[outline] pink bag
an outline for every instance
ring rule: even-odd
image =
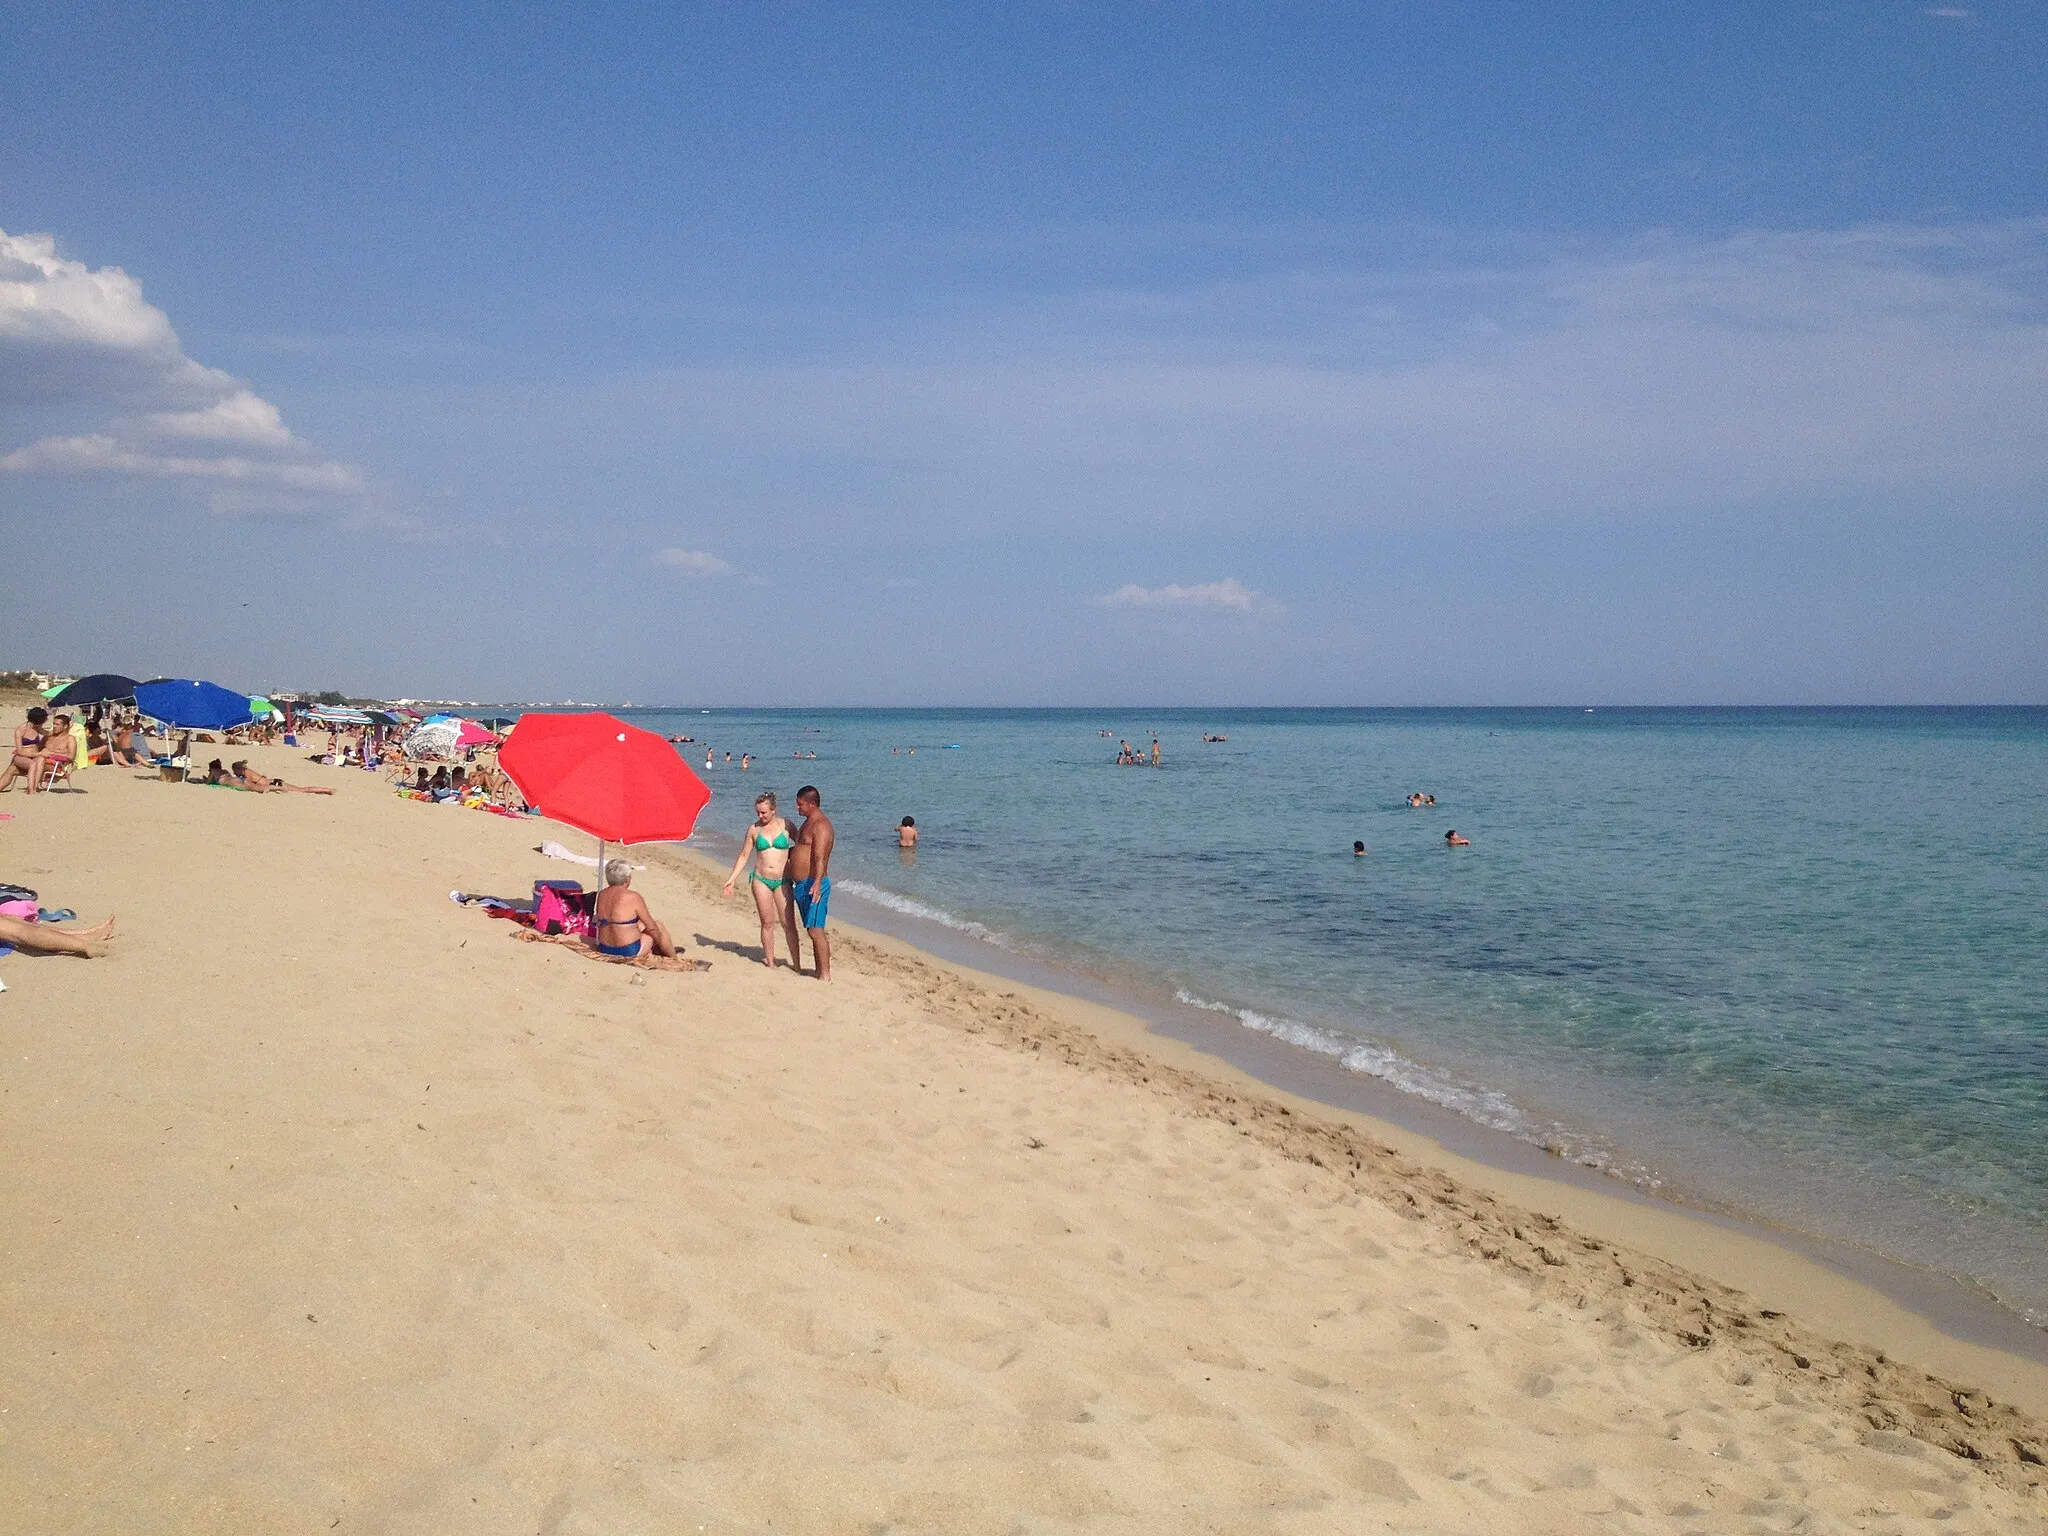
[[[0,915],[28,922],[38,921],[39,906],[35,900],[17,900],[0,903]]]
[[[534,926],[537,932],[549,935],[565,934],[588,936],[591,927],[589,915],[573,908],[555,888],[544,885],[538,892],[534,912]]]

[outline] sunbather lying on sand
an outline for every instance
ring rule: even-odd
[[[238,760],[231,765],[231,773],[234,780],[254,792],[290,792],[332,795],[335,791],[330,787],[295,786],[267,776],[249,767],[245,760]]]
[[[83,959],[101,954],[100,946],[111,938],[115,919],[111,915],[101,923],[86,929],[67,929],[48,923],[34,923],[0,915],[0,943],[11,944],[30,952],[74,955]]]

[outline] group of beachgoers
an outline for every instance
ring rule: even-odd
[[[399,793],[411,799],[440,804],[456,804],[472,808],[519,812],[528,810],[526,800],[510,777],[487,755],[467,764],[441,764],[432,768],[425,764],[410,764],[410,777],[403,766],[392,777]]]
[[[1119,740],[1116,762],[1118,766],[1160,766],[1163,756],[1160,742],[1155,735],[1150,742],[1149,756],[1144,750],[1132,746],[1127,740]]]
[[[20,781],[26,794],[44,793],[68,778],[74,768],[115,760],[113,753],[136,750],[133,720],[118,721],[97,707],[87,721],[37,706],[28,710],[23,724],[15,728],[5,769],[0,772],[0,792],[10,791]],[[0,882],[0,954],[17,948],[30,953],[91,958],[113,937],[115,918],[111,915],[96,925],[77,927],[71,910],[43,908],[36,890]]]
[[[144,720],[132,711],[109,710],[97,705],[82,719],[60,709],[54,713],[39,706],[28,709],[24,723],[15,729],[8,763],[0,775],[0,792],[10,791],[18,780],[29,794],[40,793],[67,779],[75,769],[89,765],[147,765],[154,757]]]
[[[836,835],[832,821],[822,812],[820,790],[807,784],[796,793],[795,808],[801,819],[794,827],[780,815],[775,792],[763,791],[754,801],[755,820],[747,830],[738,856],[722,890],[728,896],[745,873],[759,915],[763,965],[774,968],[778,932],[786,938],[792,967],[802,974],[801,934],[810,935],[813,974],[820,980],[830,980],[830,940],[826,929],[831,891],[830,862]],[[907,817],[899,831],[899,844],[913,848],[917,833],[913,819]]]
[[[1408,808],[1419,809],[1435,808],[1437,804],[1435,795],[1416,790],[1406,797],[1404,803]],[[1471,847],[1471,840],[1452,828],[1444,834],[1444,846],[1449,847]],[[1370,854],[1363,840],[1355,840],[1352,846],[1353,858],[1365,858]]]

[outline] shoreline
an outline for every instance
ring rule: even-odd
[[[1558,1160],[1510,1136],[1249,1030],[1212,1027],[1208,1037],[1180,1033],[1108,984],[917,921],[870,902],[857,902],[862,921],[837,921],[869,943],[897,946],[909,956],[995,991],[1016,988],[1053,1016],[1077,1010],[1087,1028],[1119,1047],[1157,1054],[1176,1067],[1225,1080],[1246,1093],[1273,1094],[1303,1112],[1333,1115],[1412,1160],[1441,1168],[1456,1181],[1533,1211],[1554,1212],[1590,1236],[1633,1248],[1742,1292],[1811,1326],[1935,1373],[1962,1377],[2048,1420],[2048,1334],[1949,1276],[1917,1271],[1885,1256],[1686,1205]],[[705,848],[670,849],[709,875],[723,874],[720,861]],[[973,963],[985,951],[999,964]]]
[[[1044,957],[995,944],[848,892],[835,892],[847,926],[903,945],[930,963],[966,973],[984,986],[1021,985],[1038,995],[1083,1004],[1127,1021],[1114,1034],[1123,1044],[1171,1042],[1192,1052],[1196,1061],[1241,1074],[1247,1085],[1286,1094],[1303,1105],[1353,1116],[1361,1129],[1415,1157],[1443,1162],[1459,1179],[1531,1208],[1573,1207],[1573,1222],[1613,1241],[1628,1242],[1745,1291],[1761,1287],[1796,1310],[1810,1310],[1785,1294],[1795,1285],[1820,1283],[1802,1263],[1853,1289],[1827,1295],[1828,1324],[1876,1348],[1912,1355],[1930,1370],[1972,1371],[1988,1367],[1966,1351],[1985,1350],[2041,1369],[2040,1383],[2010,1378],[2006,1387],[2033,1412],[2048,1418],[2048,1332],[1961,1277],[1907,1263],[1875,1249],[1689,1199],[1682,1184],[1652,1191],[1601,1169],[1578,1166],[1514,1135],[1238,1023],[1235,1016],[1140,993]],[[1728,1233],[1731,1250],[1655,1221],[1657,1213]],[[720,874],[729,860],[711,852],[702,834],[683,850]],[[1901,1314],[1892,1324],[1876,1323],[1866,1291]],[[1964,1348],[1952,1357],[1939,1338]]]
[[[594,962],[448,902],[449,888],[520,895],[534,878],[579,873],[533,852],[562,828],[397,799],[377,777],[251,749],[264,771],[336,789],[331,799],[196,789],[109,769],[0,828],[13,873],[91,918],[122,914],[110,959],[7,961],[0,1212],[17,1241],[0,1306],[6,1492],[39,1530],[509,1529],[570,1523],[608,1529],[1010,1531],[1023,1519],[1132,1529],[1321,1530],[1386,1524],[1443,1531],[1585,1527],[1625,1506],[1663,1530],[1756,1517],[1846,1532],[1872,1517],[1955,1518],[1949,1529],[2019,1531],[2048,1507],[2048,1369],[1955,1340],[1823,1267],[1701,1220],[1472,1165],[1407,1131],[1263,1082],[1122,1010],[997,977],[845,922],[831,987],[759,967],[751,902],[716,899],[721,870],[688,846],[632,849],[650,905],[708,970],[679,975]],[[203,892],[237,893],[231,922]]]

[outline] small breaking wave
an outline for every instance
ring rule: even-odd
[[[836,881],[838,889],[903,915],[932,923],[1006,949],[1015,947],[1007,936],[975,920],[963,918],[916,900],[855,879]]]
[[[1179,988],[1175,999],[1188,1007],[1233,1016],[1244,1027],[1338,1061],[1346,1069],[1378,1080],[1496,1131],[1508,1134],[1580,1165],[1653,1187],[1658,1183],[1642,1171],[1620,1167],[1611,1153],[1559,1124],[1541,1124],[1502,1093],[1412,1061],[1384,1046],[1298,1021],[1265,1015],[1255,1010],[1205,999]]]

